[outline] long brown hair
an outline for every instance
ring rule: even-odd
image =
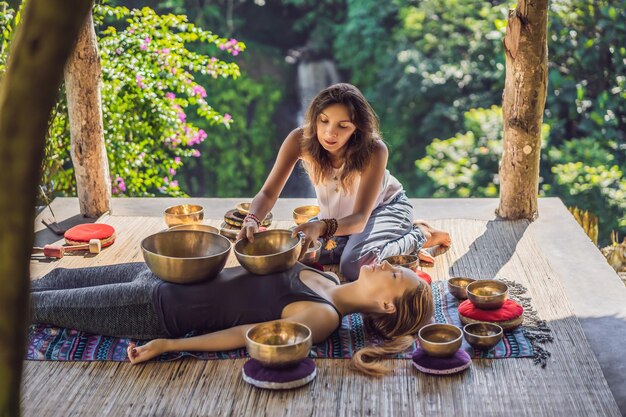
[[[352,367],[365,374],[375,376],[385,375],[392,370],[380,362],[381,359],[390,355],[405,351],[415,341],[415,337],[420,328],[429,323],[434,313],[434,307],[432,293],[429,285],[424,281],[420,280],[418,287],[405,291],[402,296],[394,300],[396,310],[396,314],[372,314],[364,315],[364,323],[368,331],[383,339],[383,344],[378,346],[368,346],[357,351],[352,359]]]
[[[340,177],[340,181],[343,191],[347,192],[351,187],[356,176],[363,171],[369,161],[376,141],[381,139],[378,118],[374,111],[363,95],[355,86],[345,83],[339,83],[322,90],[312,101],[306,110],[303,127],[302,147],[302,157],[305,162],[305,166],[313,181],[316,185],[324,182],[332,176],[333,169],[329,153],[320,145],[317,135],[316,122],[321,112],[326,108],[334,104],[341,104],[346,107],[350,116],[350,121],[356,126],[356,130],[347,143],[344,155],[344,167]]]

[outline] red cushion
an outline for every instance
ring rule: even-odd
[[[432,281],[432,279],[430,275],[420,270],[417,270],[415,271],[418,276],[419,277],[425,281],[430,285],[431,285]]]
[[[523,313],[523,307],[514,301],[509,299],[507,299],[501,308],[490,310],[483,310],[478,308],[469,300],[464,301],[459,305],[458,310],[459,314],[474,320],[490,322],[509,321],[520,317]]]
[[[109,238],[114,235],[115,231],[113,227],[107,224],[92,223],[90,224],[83,224],[75,226],[66,231],[64,237],[69,240],[74,241],[78,241],[89,242],[90,239],[101,239],[101,240]]]

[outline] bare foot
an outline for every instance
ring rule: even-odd
[[[422,248],[428,248],[438,246],[449,248],[452,243],[451,238],[449,233],[435,228],[423,220],[418,220],[414,222],[414,225],[418,226],[422,231],[427,239]]]

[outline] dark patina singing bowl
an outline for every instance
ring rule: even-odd
[[[503,336],[503,330],[501,326],[491,323],[472,323],[464,326],[463,331],[464,336],[467,342],[473,347],[480,350],[488,350],[496,346]]]
[[[240,240],[235,243],[234,248],[235,255],[242,267],[254,274],[263,275],[286,270],[294,266],[297,261],[301,251],[301,241],[299,237],[291,237],[292,232],[288,230],[278,229],[274,229],[263,232],[255,233],[253,242],[248,241],[246,238]]]
[[[277,368],[293,365],[306,358],[309,354],[312,344],[311,330],[303,324],[289,321],[273,321],[275,322],[262,323],[249,329],[246,334],[246,347],[251,358],[255,359],[266,367]]]
[[[500,281],[494,280],[477,280],[477,281],[470,283],[466,288],[468,298],[477,308],[488,310],[500,308],[504,303],[508,297],[508,288],[506,284]]]
[[[182,224],[197,223],[201,222],[204,217],[203,207],[199,205],[187,204],[178,205],[169,207],[164,211],[164,219],[167,226],[171,227]]]
[[[390,265],[404,267],[415,271],[419,264],[419,260],[418,256],[414,255],[396,255],[398,256],[393,256],[385,258],[384,261],[387,261]]]
[[[162,280],[175,283],[186,284],[198,282],[214,278],[223,268],[230,252],[231,244],[229,240],[217,234],[190,230],[177,230],[157,233],[147,237],[141,242],[141,247],[146,264],[153,273]]]
[[[461,329],[453,325],[447,324],[430,324],[421,328],[418,333],[418,337],[420,346],[429,356],[438,357],[448,357],[454,355],[460,347],[462,342],[462,334]]]
[[[464,277],[455,277],[448,280],[448,289],[451,294],[458,299],[467,299],[467,295],[466,288],[469,284],[475,281],[475,279]]]

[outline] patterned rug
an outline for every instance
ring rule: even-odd
[[[37,324],[29,326],[27,360],[82,361],[127,361],[126,349],[131,340],[90,334],[78,330],[58,328],[48,325]],[[462,347],[474,358],[508,358],[531,357],[544,366],[549,354],[541,344],[551,340],[550,330],[536,315],[530,304],[530,300],[522,295],[527,291],[518,284],[504,280],[509,285],[510,297],[525,306],[524,325],[512,331],[506,332],[501,342],[493,349],[487,352],[474,351],[464,340]],[[365,331],[361,314],[352,314],[343,318],[341,327],[324,342],[313,346],[310,357],[315,358],[351,358],[355,351],[374,341]],[[458,317],[458,300],[448,292],[446,282],[436,281],[432,285],[435,308],[434,322],[447,323],[462,326]],[[172,361],[188,355],[203,360],[246,358],[247,353],[245,348],[223,352],[182,352],[166,353],[155,359],[161,361]],[[400,358],[410,358],[412,352],[416,347],[415,343],[408,351],[396,357]]]

